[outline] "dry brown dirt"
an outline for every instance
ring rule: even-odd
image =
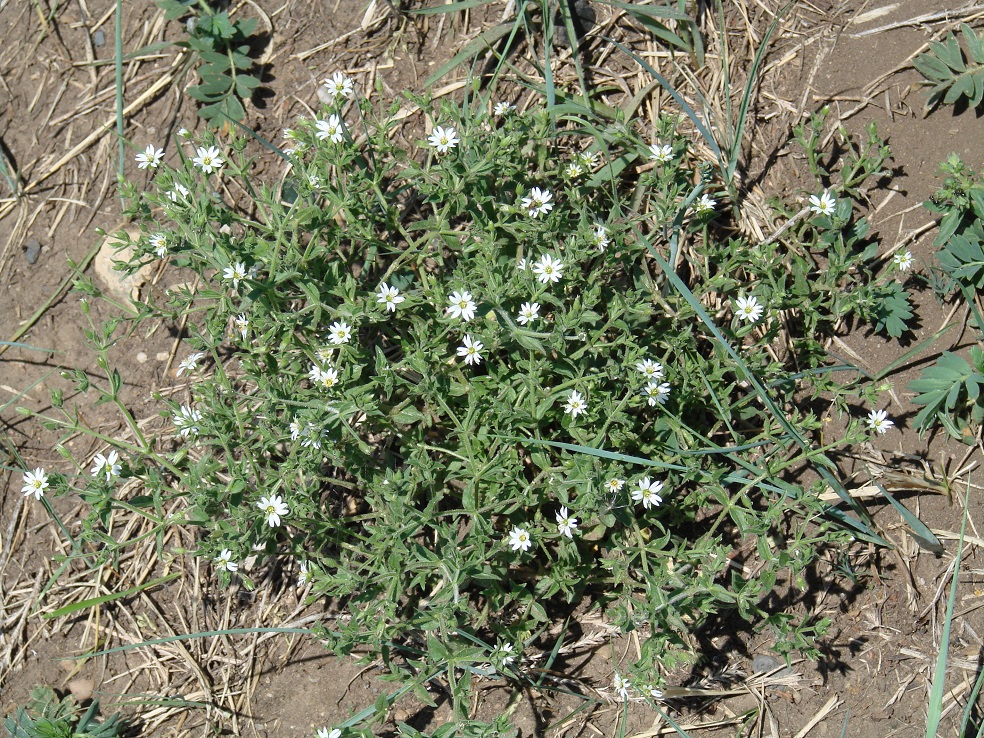
[[[84,652],[182,633],[276,625],[305,626],[335,614],[293,587],[293,572],[264,571],[256,593],[220,589],[209,568],[178,553],[195,547],[191,532],[172,532],[158,551],[150,539],[95,576],[76,562],[68,564],[57,585],[44,592],[66,547],[43,509],[20,496],[20,468],[65,466],[54,447],[57,436],[16,412],[17,405],[43,412],[51,388],[64,388],[67,406],[78,401],[84,423],[109,437],[126,431],[117,415],[74,394],[58,372],[77,367],[105,380],[86,344],[78,294],[58,289],[98,243],[96,228],[114,231],[121,221],[115,186],[116,143],[98,129],[114,119],[113,76],[112,57],[113,1],[0,3],[0,143],[29,190],[16,201],[1,183],[0,220],[0,338],[13,338],[30,315],[55,298],[20,340],[55,353],[11,347],[0,356],[0,400],[7,454],[0,514],[0,709],[7,713],[38,683],[94,696],[139,718],[139,735],[312,735],[319,726],[335,724],[394,688],[377,666],[336,658],[305,636],[261,633],[188,640],[72,662]],[[869,506],[895,548],[852,551],[853,579],[820,567],[807,593],[783,592],[803,611],[835,622],[818,661],[795,660],[790,672],[736,697],[673,700],[667,712],[687,727],[723,721],[723,729],[688,727],[691,735],[838,736],[847,720],[847,735],[863,738],[920,735],[940,635],[942,607],[950,577],[963,508],[938,490],[945,475],[975,484],[980,452],[935,436],[921,439],[909,427],[915,411],[905,386],[944,344],[932,346],[890,378],[896,390],[889,411],[899,427],[844,462],[848,486],[860,486],[876,475],[946,541],[946,554],[940,558],[917,548],[893,510],[874,502]],[[984,123],[974,112],[941,108],[924,117],[918,74],[907,64],[928,40],[956,26],[953,20],[910,21],[955,5],[921,0],[837,2],[799,3],[769,53],[751,128],[751,175],[763,197],[802,198],[813,184],[790,139],[791,126],[823,105],[855,136],[871,121],[894,149],[893,176],[871,192],[872,220],[886,254],[898,245],[913,252],[921,269],[932,262],[932,215],[919,206],[937,188],[936,165],[953,151],[978,168]],[[426,77],[483,27],[499,21],[499,7],[467,17],[407,19],[384,2],[298,0],[284,4],[259,0],[237,6],[237,12],[266,16],[264,96],[248,109],[247,126],[269,139],[316,103],[316,86],[336,68],[354,76],[362,89],[420,90]],[[476,699],[476,715],[485,719],[509,711],[521,735],[664,735],[670,729],[644,704],[622,709],[597,697],[610,684],[614,664],[635,648],[633,639],[611,632],[601,620],[585,617],[580,627],[587,645],[567,659],[565,676],[597,702],[558,725],[558,721],[585,704],[577,698],[530,690],[515,695],[497,683],[482,684]],[[157,427],[154,391],[186,392],[173,371],[182,355],[180,326],[162,323],[129,336],[113,349],[126,381],[125,400],[135,418]],[[984,591],[977,550],[984,540],[975,528],[960,574],[944,735],[955,735],[954,724],[981,663]],[[702,641],[701,661],[686,673],[670,675],[681,686],[715,686],[716,675],[742,682],[769,655],[773,635],[723,624]],[[886,341],[862,326],[847,331],[836,348],[876,373],[955,317],[913,281],[920,323],[905,343]],[[149,96],[127,116],[127,136],[135,142],[172,140],[178,128],[199,126],[184,81]],[[134,49],[182,35],[151,3],[126,3],[123,48]],[[126,101],[136,101],[173,68],[174,50],[164,50],[127,64]],[[436,710],[404,698],[375,732],[393,731],[397,719],[431,731],[450,717],[444,694],[435,690]],[[40,614],[74,601],[125,589],[175,571],[178,579],[108,605],[47,621]],[[728,18],[736,32],[763,33],[774,4],[748,2]],[[77,458],[89,458],[99,445],[82,435],[65,443]],[[161,290],[188,277],[163,269],[143,289]],[[79,516],[75,501],[62,499],[53,508],[70,526]],[[977,487],[971,487],[970,525],[983,518]],[[612,8],[598,6],[603,30],[619,27]],[[641,88],[636,73],[611,73],[630,89]],[[112,313],[98,301],[91,301],[95,325]],[[120,519],[136,538],[141,523]],[[129,154],[126,173],[142,182]],[[274,174],[272,164],[260,163],[257,175]],[[621,62],[598,55],[610,71]],[[41,246],[36,261],[24,250]],[[741,729],[749,710],[758,716]]]

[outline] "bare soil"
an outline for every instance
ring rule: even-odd
[[[0,396],[7,460],[0,506],[0,708],[7,714],[38,683],[98,699],[135,717],[140,735],[312,735],[317,727],[335,724],[394,689],[377,666],[335,657],[303,635],[260,633],[193,639],[75,660],[85,653],[177,634],[259,626],[305,627],[338,615],[293,586],[294,572],[258,571],[258,591],[220,590],[208,567],[179,552],[195,548],[192,532],[172,532],[159,550],[151,539],[94,574],[72,561],[48,592],[66,546],[43,509],[20,495],[20,468],[65,468],[55,434],[15,409],[48,410],[50,389],[63,389],[66,406],[77,405],[85,423],[108,437],[128,432],[116,414],[75,393],[59,372],[77,367],[105,382],[83,331],[89,327],[76,293],[59,289],[100,241],[95,228],[113,231],[122,223],[115,185],[116,143],[102,128],[114,120],[112,52],[113,1],[81,0],[77,3],[0,3],[0,144],[27,188],[22,197],[0,200],[0,338],[13,338],[33,313],[51,302],[19,340],[46,351],[0,346]],[[834,625],[817,662],[795,659],[790,670],[753,681],[755,666],[768,669],[774,634],[721,622],[700,637],[701,662],[669,683],[698,688],[745,685],[737,696],[674,699],[666,710],[694,736],[739,734],[749,711],[757,715],[740,735],[839,737],[844,723],[856,738],[921,734],[961,518],[960,498],[970,488],[970,541],[961,567],[943,735],[952,735],[981,662],[984,607],[977,521],[983,519],[975,472],[982,451],[935,436],[920,439],[909,426],[916,411],[905,386],[940,349],[967,346],[967,335],[957,328],[889,377],[895,387],[889,413],[899,427],[844,460],[844,477],[852,488],[878,478],[946,542],[942,558],[918,548],[893,509],[873,499],[869,507],[895,549],[858,548],[850,553],[851,576],[835,570],[834,558],[813,573],[808,593],[782,588],[775,597]],[[873,223],[886,258],[895,248],[912,251],[921,269],[932,263],[933,217],[920,206],[937,188],[937,164],[953,151],[978,168],[984,123],[974,112],[941,108],[924,117],[924,98],[910,60],[930,40],[955,27],[955,21],[908,22],[954,4],[912,0],[882,3],[825,1],[800,5],[784,23],[767,61],[751,127],[749,177],[760,197],[805,198],[815,186],[789,135],[793,125],[824,105],[855,136],[873,121],[894,150],[893,175],[870,193]],[[317,86],[338,68],[355,77],[360,87],[394,97],[403,89],[422,90],[424,79],[480,31],[501,19],[497,7],[467,16],[403,16],[385,2],[246,1],[237,11],[263,18],[264,93],[248,107],[247,126],[269,139],[317,103]],[[616,734],[655,736],[673,731],[645,704],[624,709],[609,698],[614,666],[637,646],[596,616],[584,617],[553,689],[514,692],[497,682],[479,685],[474,712],[482,720],[508,712],[522,736]],[[161,424],[153,392],[186,393],[174,370],[183,355],[180,326],[162,323],[125,337],[112,351],[126,382],[125,400],[135,418],[152,430]],[[126,64],[126,101],[141,101],[127,116],[127,137],[136,142],[172,140],[178,128],[200,126],[182,79],[146,95],[155,82],[176,71],[176,51],[167,48]],[[877,373],[945,324],[963,319],[912,280],[920,322],[904,342],[886,341],[863,326],[849,327],[831,349]],[[124,49],[182,37],[153,4],[125,4]],[[408,697],[399,700],[378,732],[393,732],[398,721],[431,731],[451,717],[444,693],[435,687],[433,708]],[[42,616],[63,605],[139,585],[175,571],[177,579],[114,603],[51,619]],[[632,92],[649,82],[591,40],[599,70]],[[765,4],[748,2],[732,18],[735,32],[761,35],[772,14]],[[141,289],[160,291],[188,277],[163,268]],[[98,444],[81,435],[64,444],[76,458],[90,458]],[[72,532],[79,515],[73,500],[60,499],[53,507]],[[623,24],[609,6],[598,6],[600,34]],[[93,299],[90,317],[96,326],[114,311]],[[145,529],[140,521],[119,518],[134,539]],[[645,116],[660,108],[655,93],[641,107]],[[423,122],[410,116],[405,135],[411,138]],[[257,175],[275,175],[274,165],[261,160]],[[583,699],[562,692],[580,692],[596,701],[585,711]],[[143,181],[128,153],[127,175]]]

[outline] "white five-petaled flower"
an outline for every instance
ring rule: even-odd
[[[527,261],[525,258],[521,258],[517,264],[517,271],[526,271],[527,267]]]
[[[191,354],[185,359],[179,363],[179,366],[176,372],[176,376],[181,376],[185,371],[190,372],[197,370],[197,362],[201,360],[205,355],[204,353],[198,352]]]
[[[597,152],[593,151],[586,151],[577,155],[578,160],[586,170],[591,170],[598,164],[599,156]]]
[[[36,500],[40,500],[44,495],[45,491],[49,485],[48,478],[43,468],[39,467],[32,471],[28,471],[23,474],[23,483],[22,492],[25,497],[33,494]]]
[[[354,81],[339,71],[335,71],[332,76],[324,81],[324,90],[332,103],[339,97],[350,98],[354,96]]]
[[[179,432],[182,437],[186,438],[192,435],[197,435],[200,431],[197,424],[201,421],[202,417],[201,411],[194,409],[187,405],[182,405],[179,412],[174,418],[174,423]]]
[[[166,237],[162,234],[156,233],[158,234],[153,234],[148,237],[148,241],[150,245],[155,251],[156,255],[160,258],[164,258],[167,254],[167,244]]]
[[[587,408],[587,404],[585,398],[576,390],[572,390],[568,397],[564,407],[565,414],[570,414],[573,420],[580,414],[586,412]]]
[[[298,587],[302,587],[306,585],[311,581],[312,573],[308,562],[303,560],[299,562],[299,567],[297,585]]]
[[[187,138],[191,136],[191,132],[186,128],[182,127],[177,131],[176,136],[183,138]]]
[[[378,304],[385,304],[387,312],[395,312],[398,304],[403,302],[406,298],[399,294],[399,290],[395,286],[391,286],[384,282],[380,286],[379,291],[376,295]]]
[[[911,268],[914,263],[914,259],[911,252],[907,251],[903,253],[896,253],[893,258],[894,265],[902,272],[906,272]]]
[[[665,163],[671,160],[673,155],[673,150],[671,145],[667,144],[653,144],[649,146],[650,153],[649,158],[659,164]]]
[[[660,379],[664,376],[663,371],[663,367],[661,363],[646,358],[636,364],[636,369],[649,381],[654,381]]]
[[[619,493],[625,484],[624,480],[616,478],[612,478],[605,483],[605,487],[608,491],[612,493]]]
[[[647,476],[637,482],[638,486],[632,493],[632,499],[637,502],[642,502],[645,509],[648,509],[653,506],[659,506],[663,500],[659,493],[663,487],[663,483],[657,480],[651,480]]]
[[[866,421],[870,429],[881,435],[886,433],[890,428],[894,426],[894,422],[888,418],[886,410],[872,410],[869,413]]]
[[[537,319],[540,307],[539,303],[531,303],[527,302],[522,304],[517,316],[517,322],[524,326]]]
[[[289,508],[280,495],[265,497],[261,497],[260,501],[256,503],[258,508],[262,511],[266,518],[267,525],[271,527],[278,527],[281,523],[281,517],[289,514]]]
[[[322,448],[322,438],[327,435],[327,431],[317,426],[312,422],[308,422],[304,428],[300,432],[302,448],[313,448],[319,450]]]
[[[302,432],[302,426],[300,420],[295,416],[289,425],[289,428],[291,436],[291,440],[297,440],[300,436]]]
[[[348,325],[345,321],[336,321],[329,326],[329,341],[335,345],[340,345],[348,343],[351,339],[353,334],[352,327]]]
[[[428,139],[429,145],[436,149],[439,154],[444,154],[456,147],[459,142],[456,130],[452,127],[446,127],[436,126],[433,130]]]
[[[495,648],[492,654],[492,658],[495,659],[500,660],[503,665],[508,665],[515,661],[516,657],[514,650],[513,644],[509,643],[502,643]]]
[[[326,389],[330,389],[337,385],[339,380],[338,370],[331,368],[324,369],[313,364],[309,372],[309,377],[313,383]]]
[[[642,390],[643,395],[647,397],[648,406],[663,405],[668,398],[671,390],[671,385],[667,382],[650,381]]]
[[[532,271],[540,282],[544,284],[551,283],[555,283],[562,278],[564,265],[562,261],[554,258],[548,254],[544,254],[533,267]]]
[[[809,208],[813,213],[821,215],[830,215],[834,213],[836,206],[836,200],[828,190],[824,190],[819,196],[813,194],[809,198]]]
[[[610,243],[607,228],[603,225],[598,224],[595,228],[591,242],[592,245],[597,248],[598,251],[604,251]]]
[[[206,147],[198,147],[196,151],[197,155],[192,162],[206,174],[210,174],[214,171],[218,171],[225,163],[221,156],[221,152],[216,146]]]
[[[183,200],[187,198],[190,193],[186,187],[179,183],[174,183],[174,189],[166,193],[166,195],[173,203],[178,203],[179,199]]]
[[[164,154],[163,149],[156,148],[153,144],[148,144],[144,151],[138,153],[135,157],[139,169],[144,170],[148,168],[156,169],[162,161]]]
[[[454,292],[448,297],[449,305],[446,310],[452,318],[459,318],[466,323],[475,317],[476,305],[470,292],[466,291],[459,292]]]
[[[247,278],[248,273],[244,262],[238,262],[233,265],[224,268],[223,273],[223,278],[227,280],[232,280],[234,289],[238,289],[239,281]]]
[[[565,174],[568,179],[574,179],[578,178],[584,174],[584,169],[582,165],[579,161],[573,161],[568,163],[565,169]]]
[[[573,535],[578,526],[578,519],[571,516],[567,506],[562,506],[556,514],[557,527],[560,534],[573,539]]]
[[[738,318],[747,323],[753,323],[759,320],[762,316],[764,312],[764,307],[760,304],[755,296],[739,296],[735,302],[734,310]]]
[[[220,569],[224,569],[229,572],[237,572],[239,564],[232,560],[232,552],[228,549],[223,549],[218,557],[216,557],[215,562]]]
[[[317,738],[341,738],[341,729],[335,728],[330,730],[326,727],[322,727],[317,732]]]
[[[515,526],[509,533],[509,546],[515,551],[521,550],[525,552],[532,546],[532,539],[529,532],[525,529]]]
[[[698,215],[703,215],[713,211],[717,203],[714,199],[711,198],[704,192],[693,205],[694,212]]]
[[[463,345],[457,348],[457,356],[463,357],[466,365],[479,364],[482,360],[480,352],[484,347],[480,341],[472,339],[472,336],[466,334],[463,339]]]
[[[107,482],[114,477],[120,476],[122,469],[119,463],[119,455],[115,450],[111,450],[105,457],[102,453],[97,453],[92,460],[93,466],[91,470],[91,475],[95,477],[101,473],[105,473]]]
[[[309,186],[313,189],[317,189],[321,187],[321,178],[314,174],[308,174],[308,182]]]
[[[523,198],[521,202],[522,207],[527,209],[530,217],[537,218],[553,209],[552,194],[548,189],[542,189],[538,187],[532,187],[529,195]]]
[[[337,114],[331,114],[327,121],[323,120],[315,120],[317,131],[315,135],[319,140],[323,140],[327,139],[334,143],[341,143],[344,138],[344,131],[342,125],[341,120]]]
[[[502,101],[495,104],[493,111],[494,116],[504,116],[515,110],[515,106],[507,102]]]
[[[236,317],[234,322],[235,328],[240,334],[245,342],[246,339],[249,325],[249,321],[245,313],[241,313]]]
[[[629,699],[629,691],[631,687],[629,680],[616,673],[613,678],[613,688],[616,693],[623,701]]]

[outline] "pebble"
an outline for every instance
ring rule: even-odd
[[[32,265],[36,264],[39,258],[41,250],[41,243],[36,239],[29,239],[24,246],[25,256],[29,264]]]
[[[148,360],[148,356],[145,352],[141,351],[136,354],[136,360],[140,363],[146,363]]]
[[[102,47],[105,43],[105,36],[104,31],[98,30],[93,33],[92,37],[93,45],[96,47]]]
[[[157,361],[166,361],[169,357],[169,352],[158,352],[155,356]]]

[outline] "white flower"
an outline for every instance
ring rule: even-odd
[[[632,499],[637,502],[642,502],[646,510],[653,506],[658,506],[663,502],[662,498],[659,494],[663,487],[662,481],[654,480],[651,481],[649,477],[645,477],[637,482],[638,488],[632,492]]]
[[[303,560],[299,562],[299,568],[297,584],[298,587],[303,587],[311,581],[312,573],[308,562]]]
[[[888,418],[886,410],[873,410],[869,412],[867,420],[868,427],[880,435],[885,434],[890,428],[894,426],[894,422]]]
[[[457,348],[457,355],[464,358],[466,365],[479,364],[482,360],[480,352],[484,347],[481,341],[473,340],[471,336],[466,334],[463,339],[463,345]]]
[[[813,194],[809,198],[809,209],[816,214],[825,215],[830,215],[834,213],[836,206],[836,199],[830,194],[829,190],[825,190],[818,196]]]
[[[190,193],[186,187],[179,183],[174,183],[174,189],[166,193],[166,195],[172,202],[177,203],[181,199],[186,199]]]
[[[234,322],[235,328],[241,335],[243,340],[246,340],[249,323],[249,321],[245,313],[241,313],[236,318]]]
[[[623,479],[613,478],[608,480],[605,484],[605,488],[611,493],[616,494],[621,491],[625,483]]]
[[[314,448],[318,450],[322,449],[322,444],[321,440],[327,433],[325,429],[320,429],[312,422],[308,422],[306,426],[302,429],[300,434],[302,447],[307,448]]]
[[[569,163],[566,167],[565,174],[568,179],[575,179],[581,176],[585,172],[580,162],[575,161]]]
[[[221,152],[215,145],[208,148],[202,147],[198,147],[196,151],[197,155],[192,162],[206,174],[210,174],[214,171],[218,171],[225,163],[221,156]]]
[[[260,501],[256,503],[258,508],[263,512],[266,517],[266,523],[271,527],[278,527],[281,523],[281,516],[285,516],[289,514],[289,508],[280,495],[268,497],[261,497]]]
[[[907,251],[903,253],[896,253],[893,258],[894,265],[902,272],[907,272],[912,266],[914,262],[914,259],[911,252]]]
[[[162,161],[164,154],[163,149],[156,148],[153,144],[148,144],[144,151],[136,154],[135,158],[138,164],[138,168],[142,170],[149,168],[156,169]]]
[[[665,144],[654,144],[649,146],[650,155],[649,158],[659,164],[665,163],[671,160],[673,155],[673,150],[671,145]]]
[[[329,728],[324,727],[317,730],[317,738],[340,738],[341,734],[341,730],[337,728],[331,729],[329,732]]]
[[[324,81],[324,90],[329,99],[333,103],[339,97],[348,98],[352,98],[354,94],[354,85],[353,80],[339,71],[333,73],[332,77]]]
[[[491,655],[493,659],[500,660],[503,665],[508,665],[516,660],[516,656],[514,653],[514,646],[510,643],[505,643],[498,645]]]
[[[462,321],[467,322],[474,318],[477,305],[473,300],[471,293],[467,291],[462,292],[454,292],[448,297],[449,305],[447,311],[452,318],[461,318]]]
[[[289,428],[291,436],[291,440],[297,440],[300,436],[302,432],[302,427],[300,422],[296,416],[289,425]]]
[[[496,116],[504,116],[515,110],[515,106],[507,102],[497,102],[493,109],[493,114]]]
[[[106,457],[101,453],[97,453],[92,460],[93,466],[90,474],[94,477],[105,471],[107,481],[109,481],[114,477],[120,476],[122,469],[119,463],[119,454],[113,449]]]
[[[237,572],[239,564],[232,560],[232,552],[228,549],[223,549],[218,557],[216,557],[215,562],[220,569],[224,569],[230,572]]]
[[[671,389],[670,384],[666,382],[660,383],[656,381],[651,381],[643,389],[641,393],[647,397],[649,406],[661,405],[665,403],[669,396]]]
[[[629,680],[616,673],[613,679],[613,688],[617,695],[623,700],[627,700],[629,697],[629,691],[631,687]]]
[[[636,368],[647,380],[652,381],[660,379],[664,376],[662,364],[646,358],[636,364]]]
[[[456,147],[459,141],[457,137],[457,133],[453,127],[446,127],[437,126],[433,130],[428,139],[429,144],[436,149],[439,154],[444,154]]]
[[[398,304],[403,302],[406,298],[403,296],[399,295],[399,291],[396,287],[387,285],[385,282],[380,285],[379,291],[376,295],[378,304],[385,304],[387,312],[395,312]]]
[[[587,408],[586,401],[579,391],[573,390],[570,394],[564,407],[565,414],[570,414],[574,420],[577,416],[577,415],[585,412]]]
[[[335,349],[331,347],[323,346],[316,349],[315,354],[317,360],[323,363],[327,363],[333,359]]]
[[[244,262],[238,262],[233,265],[223,269],[223,278],[227,280],[232,280],[234,289],[238,289],[239,281],[247,278],[248,273]]]
[[[597,165],[599,156],[597,152],[591,151],[587,151],[577,155],[577,158],[585,169],[592,170]]]
[[[175,415],[174,420],[175,425],[182,437],[186,438],[191,435],[198,435],[199,429],[197,423],[201,421],[202,415],[200,411],[187,405],[182,405],[179,414]]]
[[[537,277],[538,281],[544,284],[551,283],[555,283],[561,279],[564,266],[563,262],[558,259],[555,259],[548,254],[544,254],[533,267],[532,271]]]
[[[600,251],[604,251],[610,243],[607,228],[602,225],[597,225],[595,228],[591,243],[594,246]]]
[[[578,519],[575,517],[571,517],[567,507],[561,507],[556,516],[558,530],[560,534],[573,539],[573,534],[578,525]]]
[[[521,306],[517,316],[517,322],[524,326],[537,319],[540,307],[539,303],[532,303],[526,302]]]
[[[183,127],[177,131],[177,136],[183,138],[187,138],[191,136],[191,134],[189,130]]]
[[[326,389],[330,389],[338,384],[338,371],[333,368],[323,369],[313,364],[308,374],[313,384],[319,385]]]
[[[717,203],[705,193],[701,195],[693,206],[694,212],[698,215],[703,215],[713,211]]]
[[[179,366],[176,372],[176,376],[181,376],[185,371],[190,372],[197,370],[197,362],[201,360],[205,355],[204,353],[197,352],[190,355],[185,359],[179,363]]]
[[[529,195],[523,198],[521,202],[522,207],[527,209],[530,217],[536,218],[549,212],[553,208],[552,195],[549,190],[536,187],[532,187]]]
[[[747,297],[741,296],[736,299],[734,309],[738,318],[745,322],[753,323],[759,320],[764,312],[764,307],[758,303],[757,297],[753,296]]]
[[[319,120],[315,121],[317,130],[316,137],[320,140],[328,139],[334,143],[341,143],[344,138],[344,132],[340,118],[337,114],[332,114],[327,121]]]
[[[517,269],[520,271],[526,271],[527,267],[527,261],[525,258],[521,258],[517,264]]]
[[[521,550],[525,552],[532,546],[532,540],[528,531],[522,528],[516,526],[509,532],[509,546],[515,551]]]
[[[39,467],[32,472],[31,471],[23,473],[23,483],[22,492],[25,497],[33,494],[36,500],[40,500],[44,495],[45,491],[49,486],[48,478],[43,468]]]
[[[311,188],[316,189],[321,187],[321,182],[320,177],[311,173],[308,177],[308,183]]]
[[[153,234],[147,239],[151,247],[152,247],[159,258],[164,258],[167,254],[167,244],[166,237],[162,234]]]
[[[352,337],[352,327],[348,325],[345,321],[336,321],[329,326],[329,341],[335,345],[340,345],[348,343]]]

